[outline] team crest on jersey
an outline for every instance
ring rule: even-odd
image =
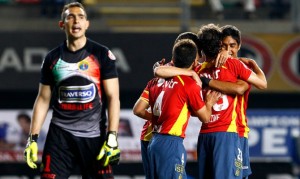
[[[185,173],[184,172],[184,165],[179,164],[175,164],[175,171],[181,174]]]
[[[78,65],[80,70],[84,71],[88,69],[89,67],[89,63],[86,61],[85,60],[81,61]]]
[[[116,58],[113,53],[109,50],[108,53],[108,57],[112,60],[116,60]]]

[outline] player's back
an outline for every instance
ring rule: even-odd
[[[157,100],[150,102],[152,108],[153,114],[159,116],[156,122],[154,122],[157,132],[164,134],[174,135],[176,136],[185,137],[185,132],[189,117],[191,112],[188,108],[189,107],[188,92],[191,88],[198,88],[200,94],[200,88],[192,78],[187,76],[178,76],[171,78],[167,79],[162,85],[162,91],[158,94],[159,93],[154,94],[154,97],[149,97]],[[150,96],[152,96],[151,93],[150,91]]]
[[[218,132],[237,132],[237,124],[236,126],[237,113],[236,109],[237,105],[237,95],[231,95],[223,94],[219,101],[213,106],[211,118],[210,123],[202,124],[201,133]],[[213,64],[206,62],[203,63],[199,72],[200,76],[205,76],[209,78],[218,80],[223,81],[232,82],[236,82],[239,77],[242,77],[243,79],[248,78],[251,72],[244,68],[237,59],[228,59],[224,65],[216,69]]]

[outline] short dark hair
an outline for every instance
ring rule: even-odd
[[[207,59],[212,59],[216,58],[221,49],[221,45],[222,35],[221,29],[216,25],[212,24],[207,24],[209,25],[205,25],[200,28],[197,34],[198,37],[200,42],[202,51],[203,51],[206,56]]]
[[[201,48],[199,39],[196,33],[190,32],[182,32],[184,33],[180,33],[177,37],[174,43],[174,44],[180,40],[185,39],[189,39],[193,41],[196,45],[198,49],[198,53],[200,57],[201,55]]]
[[[18,122],[21,118],[26,120],[26,122],[31,123],[31,119],[29,115],[27,113],[23,112],[22,112],[18,114],[17,117]]]
[[[227,36],[231,36],[235,41],[236,39],[237,44],[240,45],[241,45],[241,31],[240,33],[239,29],[232,25],[226,25],[222,27],[221,26],[222,35],[222,39],[226,38]]]
[[[86,18],[87,18],[87,14],[85,9],[83,5],[79,2],[71,2],[71,3],[64,5],[63,10],[62,8],[61,19],[63,22],[66,17],[65,11],[70,8],[74,7],[78,7],[82,9],[83,9],[83,10],[85,13]]]
[[[197,56],[197,52],[198,50],[196,44],[191,40],[187,39],[183,39],[176,42],[173,48],[172,54],[173,58],[174,66],[181,68],[187,68],[191,66],[195,60]]]

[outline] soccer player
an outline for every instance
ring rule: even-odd
[[[79,2],[72,2],[64,6],[59,23],[59,27],[66,33],[66,40],[47,54],[42,65],[39,91],[34,105],[30,132],[27,145],[24,153],[24,157],[29,167],[36,168],[37,154],[38,148],[36,143],[50,105],[50,99],[52,102],[53,113],[43,153],[41,173],[41,178],[68,178],[76,166],[79,166],[83,178],[113,178],[112,170],[108,165],[118,163],[120,156],[120,151],[118,148],[117,136],[119,121],[120,108],[118,75],[115,63],[117,59],[108,48],[86,37],[85,33],[89,26],[89,23],[85,9]],[[103,139],[103,135],[100,135],[106,127],[100,124],[103,120],[103,98],[106,98],[108,115],[107,137]]]
[[[154,179],[177,178],[186,178],[185,168],[186,162],[186,152],[183,145],[183,140],[185,136],[185,131],[192,111],[203,123],[209,121],[211,112],[211,106],[217,101],[221,94],[214,91],[209,91],[205,97],[206,103],[205,103],[201,92],[201,88],[191,77],[185,76],[175,76],[175,77],[167,79],[162,83],[157,82],[156,86],[162,86],[162,91],[149,91],[149,104],[150,104],[153,116],[159,116],[156,118],[151,118],[155,133],[148,147],[148,153],[150,168],[150,178]],[[197,46],[190,40],[184,39],[179,41],[173,46],[172,57],[173,62],[176,67],[191,69],[198,64]]]
[[[153,90],[161,91],[162,87],[163,86],[154,85],[152,84],[157,84],[159,79],[157,78],[153,78],[155,79],[150,80],[145,88],[142,93],[140,97],[136,102],[133,108],[133,113],[137,116],[141,118],[146,120],[145,125],[144,123],[140,138],[141,142],[141,153],[143,166],[146,178],[147,179],[151,178],[150,177],[149,164],[149,160],[147,152],[147,150],[149,143],[152,138],[153,126],[151,120],[152,122],[152,117],[151,108],[149,104],[149,92],[150,90],[155,91]],[[163,82],[163,80],[159,82]],[[153,88],[155,89],[150,89]]]
[[[149,86],[147,85],[140,96],[140,97],[136,102],[133,108],[133,113],[137,116],[146,120],[142,130],[140,139],[141,141],[141,151],[144,170],[145,174],[146,174],[146,178],[149,178],[148,174],[147,174],[149,170],[147,169],[149,165],[149,162],[147,154],[147,148],[149,144],[150,139],[152,138],[152,134],[153,128],[151,121],[152,117],[151,111],[149,103],[149,96],[150,86]],[[197,46],[197,48],[200,48],[200,46],[198,38],[196,34],[192,32],[184,32],[180,34],[179,34],[177,38],[175,40],[174,44],[180,40],[185,39],[189,39],[193,41]],[[159,62],[157,62],[154,66],[154,68],[163,64],[165,62],[163,61]],[[193,75],[191,72],[191,74],[195,79],[196,77],[201,84],[199,77],[198,76],[194,71]],[[167,62],[166,66],[170,65],[173,66],[173,62],[172,61],[168,63]],[[159,87],[155,86],[151,86],[152,87],[161,88],[161,86]],[[154,81],[157,79],[153,79]],[[152,81],[151,84],[153,83]]]
[[[243,95],[239,95],[238,98],[238,106],[237,110],[238,114],[237,120],[238,128],[238,132],[240,139],[241,147],[243,154],[243,178],[248,178],[248,177],[252,172],[250,166],[250,161],[248,141],[248,135],[250,130],[247,123],[247,119],[246,112],[248,105],[248,97],[250,92],[251,86],[250,82],[246,84],[248,84],[248,88],[244,93]],[[238,58],[238,52],[240,50],[241,44],[241,32],[235,26],[231,25],[226,25],[222,27],[221,26],[222,34],[222,48],[227,51],[228,51],[230,56],[234,58]],[[243,58],[239,58],[245,64],[257,74],[260,78],[265,79],[265,77],[264,73],[257,64],[254,60],[250,59]]]
[[[242,152],[238,135],[238,131],[236,121],[238,116],[236,109],[238,97],[236,95],[224,94],[220,100],[213,107],[211,118],[209,122],[202,124],[198,141],[198,157],[199,177],[200,179],[209,178],[227,179],[242,178]],[[202,50],[206,57],[206,61],[202,65],[199,71],[200,76],[204,76],[211,79],[218,79],[216,80],[235,82],[238,78],[248,82],[260,89],[265,89],[267,86],[267,82],[265,78],[263,79],[244,65],[244,64],[237,59],[229,58],[224,65],[218,68],[214,67],[214,62],[218,54],[221,49],[222,33],[220,28],[212,23],[201,27],[197,34],[202,45]]]

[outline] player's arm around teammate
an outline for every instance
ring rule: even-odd
[[[251,68],[254,74],[249,77],[249,82],[253,84],[256,88],[261,89],[266,89],[267,87],[267,81],[264,73],[260,67],[258,65],[255,60],[247,58],[239,58],[239,60],[243,62],[243,63]]]
[[[133,111],[134,115],[135,115],[143,119],[147,120],[151,120],[152,116],[152,113],[147,110],[149,107],[149,103],[148,103],[142,99],[140,97],[136,102],[133,108]]]
[[[210,79],[206,78],[208,79],[204,79],[204,80],[208,80],[207,82],[203,82],[203,84],[206,84],[203,86],[207,86],[215,90],[220,91],[225,94],[242,95],[248,89],[248,85],[245,81],[241,80],[237,80],[235,83],[231,82],[219,81],[220,80]],[[203,78],[201,76],[202,82],[203,80]]]
[[[199,76],[194,70],[190,69],[186,69],[180,68],[173,66],[163,66],[164,65],[154,68],[154,76],[164,78],[168,78],[180,75],[189,76],[190,76],[195,80],[197,84],[201,86],[202,84],[201,80],[200,80]]]
[[[193,70],[188,70],[175,67],[171,66],[160,66],[154,69],[154,75],[158,77],[165,78],[169,78],[174,76],[181,75],[192,76],[195,81],[196,79],[197,84],[202,84],[203,89],[204,88],[208,86],[215,90],[220,91],[223,93],[228,94],[237,94],[242,95],[248,88],[248,84],[242,80],[237,80],[237,82],[233,83],[234,82],[229,82],[221,81],[213,79],[209,79],[204,77],[199,78],[199,75]]]

